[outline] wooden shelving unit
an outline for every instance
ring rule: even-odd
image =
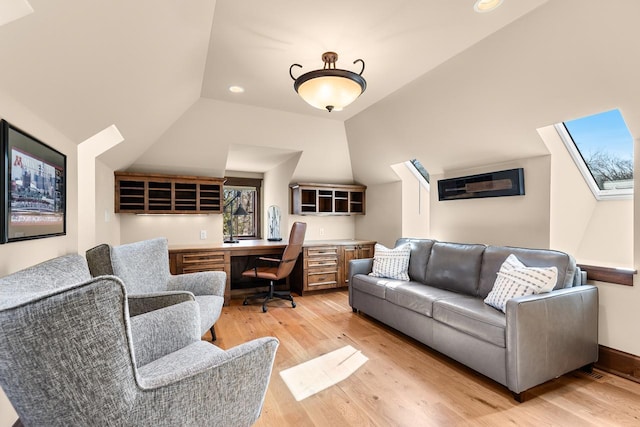
[[[356,185],[322,184],[312,183],[297,183],[291,185],[291,213],[299,215],[361,215],[365,214],[365,200],[366,186]]]
[[[217,178],[190,176],[181,176],[124,172],[115,172],[115,213],[176,214],[183,214],[222,213],[223,205],[223,178]]]

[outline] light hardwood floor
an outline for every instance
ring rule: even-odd
[[[284,301],[271,302],[267,313],[262,313],[260,305],[242,306],[242,300],[232,300],[230,307],[225,307],[216,328],[218,346],[228,348],[257,337],[274,336],[280,340],[273,371],[262,414],[255,426],[449,426],[453,425],[484,426],[516,425],[521,426],[640,426],[640,384],[596,370],[591,374],[573,372],[528,391],[525,403],[518,404],[507,389],[441,354],[364,315],[353,313],[349,306],[346,290],[296,298],[297,308]],[[350,344],[370,359],[354,374],[343,381],[300,402],[296,401],[279,375],[280,371]]]

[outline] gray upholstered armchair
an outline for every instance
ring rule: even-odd
[[[91,278],[85,259],[78,255],[68,255],[50,260],[0,279],[0,384],[25,425],[69,426],[92,425],[144,426],[203,425],[245,426],[256,421],[260,414],[269,380],[278,343],[276,338],[260,338],[225,351],[201,339],[197,304],[189,293],[179,295],[183,302],[133,317],[129,316],[125,286],[115,275]]]
[[[224,293],[227,275],[223,272],[202,272],[179,275],[171,275],[169,269],[168,244],[166,238],[156,238],[113,247],[103,244],[88,250],[86,256],[91,273],[95,277],[103,275],[115,275],[123,280],[129,296],[129,307],[131,316],[156,309],[150,296],[170,298],[173,293],[187,291],[193,294],[200,309],[201,336],[210,329],[214,342],[216,338],[214,326],[220,315],[224,301]]]

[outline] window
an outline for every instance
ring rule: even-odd
[[[412,172],[420,182],[423,186],[429,190],[429,186],[430,178],[429,174],[425,167],[422,165],[420,161],[416,159],[413,159],[405,162],[406,165]]]
[[[610,198],[626,198],[633,194],[633,139],[619,110],[613,110],[557,124],[556,129],[594,195],[599,200]]]
[[[234,178],[228,177],[224,186],[223,234],[225,236],[231,236],[231,231],[234,239],[260,239],[260,226],[261,220],[260,197],[261,179],[239,178]]]

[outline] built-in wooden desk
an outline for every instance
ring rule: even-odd
[[[172,274],[181,274],[202,271],[224,271],[227,276],[225,295],[225,304],[228,304],[232,296],[248,294],[246,281],[242,284],[240,275],[246,268],[251,268],[255,257],[269,255],[280,256],[288,243],[284,240],[276,243],[266,240],[243,240],[237,243],[228,243],[180,246],[169,246],[170,269]],[[292,290],[301,295],[305,292],[324,289],[342,288],[348,285],[348,262],[352,259],[373,257],[373,249],[375,242],[366,240],[340,239],[336,240],[325,240],[305,241],[302,253],[289,280],[289,284]]]

